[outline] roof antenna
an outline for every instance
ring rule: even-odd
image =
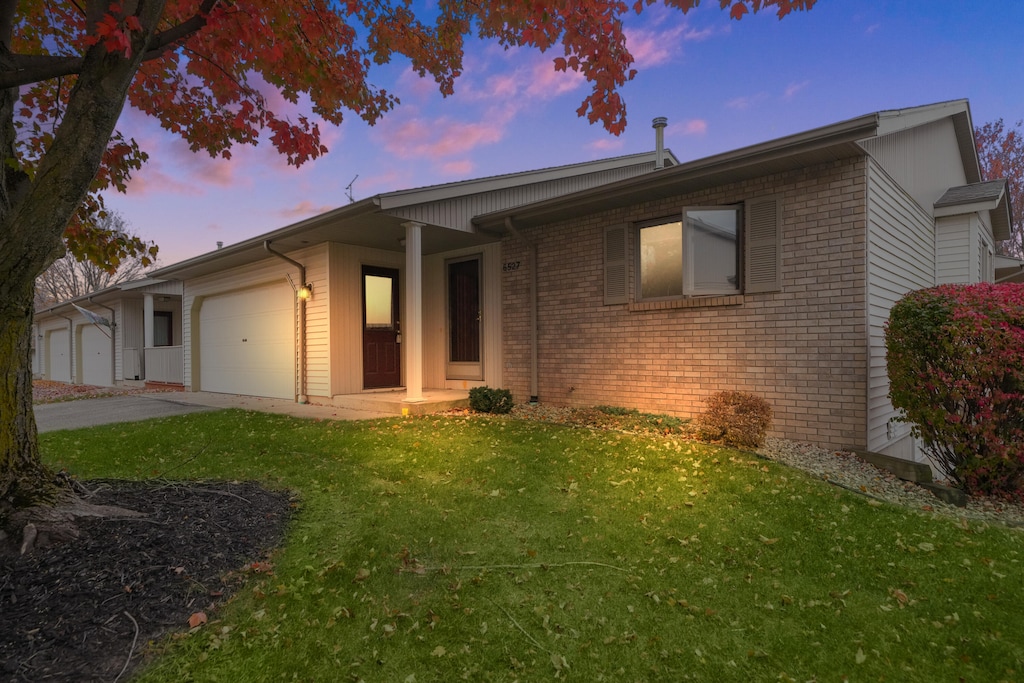
[[[347,197],[348,197],[350,203],[355,202],[352,191],[352,187],[354,183],[359,176],[358,173],[352,180],[345,188]]]

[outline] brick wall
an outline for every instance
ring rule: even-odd
[[[734,389],[754,392],[768,399],[776,412],[774,435],[830,446],[863,446],[866,438],[867,354],[865,264],[865,165],[861,158],[785,172],[520,231],[538,247],[539,400],[543,403],[582,406],[613,405],[691,417],[701,412],[703,399],[715,391]],[[635,303],[635,233],[630,236],[630,304],[603,305],[603,232],[606,226],[676,216],[685,205],[730,204],[768,195],[781,197],[783,287],[782,292],[651,303]],[[530,252],[523,242],[509,235],[503,243],[503,261],[521,261],[521,268],[503,274],[505,384],[518,402],[528,400],[530,371],[529,312]]]

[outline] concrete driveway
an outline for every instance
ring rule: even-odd
[[[161,393],[137,394],[100,398],[81,399],[34,406],[37,425],[39,433],[67,429],[75,429],[114,423],[135,421],[231,408],[283,414],[312,419],[358,420],[386,417],[385,413],[368,410],[360,410],[309,404],[299,404],[292,401],[200,392],[165,392]]]
[[[120,422],[128,422],[214,410],[215,408],[176,401],[165,393],[158,398],[153,395],[128,395],[100,398],[82,399],[34,406],[34,410],[39,433],[67,429],[75,429]]]

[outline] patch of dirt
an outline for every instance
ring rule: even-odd
[[[253,483],[198,483],[91,481],[83,483],[93,493],[89,503],[115,505],[147,514],[139,519],[82,520],[79,539],[20,556],[12,546],[0,551],[0,679],[13,682],[48,681],[124,681],[146,658],[147,644],[174,630],[188,630],[190,617],[200,611],[210,616],[230,595],[248,572],[268,570],[267,554],[280,543],[295,503],[287,492],[270,492]]]

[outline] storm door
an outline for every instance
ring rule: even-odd
[[[462,379],[479,380],[483,379],[481,356],[481,323],[482,317],[480,284],[481,278],[481,262],[478,255],[471,258],[449,261],[447,265],[448,322],[448,347],[447,378],[452,379]]]
[[[400,353],[401,343],[399,316],[399,270],[367,266],[362,267],[363,328],[363,386],[368,389],[373,388],[396,387],[401,385]]]

